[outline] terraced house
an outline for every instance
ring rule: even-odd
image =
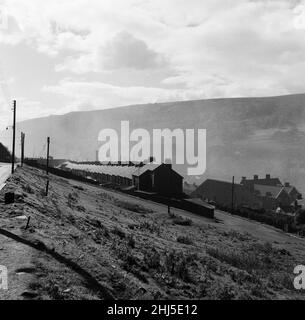
[[[217,205],[231,209],[232,199],[234,208],[239,208],[245,206],[255,209],[275,210],[279,207],[287,212],[292,212],[297,200],[302,198],[301,193],[293,186],[288,183],[282,184],[279,178],[273,178],[268,174],[263,178],[259,178],[259,175],[254,175],[253,179],[242,178],[240,184],[233,184],[230,182],[208,179],[199,186],[191,195],[193,197],[198,197],[207,201],[213,201]]]

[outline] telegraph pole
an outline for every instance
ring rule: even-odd
[[[48,196],[49,184],[49,176],[48,178],[49,170],[49,151],[50,141],[50,137],[47,137],[47,157],[46,161],[47,159],[46,172],[47,176],[46,189],[45,195]]]
[[[16,125],[16,100],[14,100],[13,103],[13,136],[12,153],[12,166],[11,171],[12,175],[14,173],[15,159],[15,141]]]
[[[234,205],[234,175],[232,178],[232,191],[231,206],[231,212],[233,215]]]
[[[168,208],[168,214],[170,214],[171,210],[171,200],[172,196],[171,191],[169,191]],[[171,187],[171,182],[172,168],[172,164],[170,165],[169,178],[169,190],[172,190],[170,189]]]
[[[21,167],[23,167],[24,161],[24,147],[25,135],[22,131],[21,134]]]
[[[46,158],[47,162],[46,169],[46,173],[48,176],[49,172],[49,151],[50,141],[50,137],[47,137],[47,160]]]

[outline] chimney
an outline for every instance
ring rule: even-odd
[[[285,187],[290,187],[290,183],[289,182],[285,182]]]
[[[271,177],[270,174],[266,174],[266,180],[270,180]]]
[[[258,180],[258,175],[254,175],[254,180]]]

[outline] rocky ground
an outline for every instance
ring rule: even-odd
[[[180,210],[173,210],[168,215],[167,208],[162,206],[100,188],[50,175],[49,195],[45,196],[46,176],[41,170],[26,167],[17,169],[0,194],[0,264],[8,266],[9,272],[9,290],[0,292],[0,299],[182,299],[304,299],[304,294],[293,288],[293,268],[305,261],[304,256],[275,243],[261,241],[248,233],[241,232],[225,227],[217,222],[181,214]],[[14,191],[16,195],[16,203],[7,205],[3,204],[4,192]],[[26,228],[29,216],[29,224]]]

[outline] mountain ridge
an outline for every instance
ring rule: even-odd
[[[151,132],[152,129],[176,128],[187,129],[207,129],[207,172],[201,177],[187,177],[188,182],[201,181],[208,177],[230,180],[234,174],[237,179],[255,174],[263,175],[267,173],[278,176],[295,184],[300,188],[305,188],[305,168],[303,162],[305,153],[302,149],[305,139],[305,94],[296,94],[268,97],[224,98],[131,105],[110,109],[71,112],[63,115],[56,115],[23,121],[18,123],[18,129],[26,133],[26,156],[44,156],[43,148],[47,136],[51,136],[51,156],[79,160],[94,160],[99,145],[97,139],[100,130],[106,128],[120,129],[120,121],[125,120],[130,121],[130,129],[144,128]],[[177,170],[185,176],[185,166]]]

